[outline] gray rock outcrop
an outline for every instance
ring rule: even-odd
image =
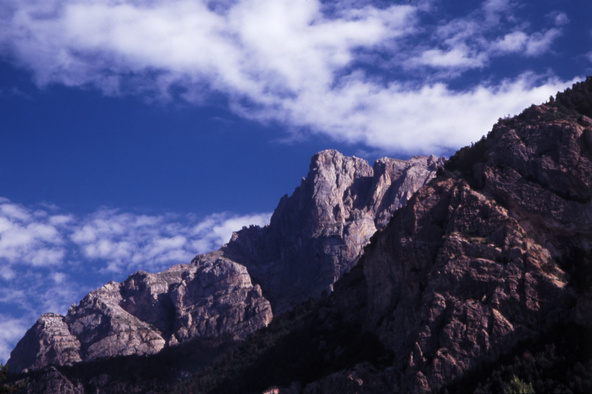
[[[245,267],[222,257],[213,255],[198,255],[190,265],[177,265],[163,272],[156,274],[139,271],[132,275],[122,283],[111,282],[87,295],[78,305],[73,305],[66,316],[51,314],[43,315],[18,344],[13,352],[8,365],[11,372],[39,369],[51,364],[64,365],[114,356],[154,354],[168,346],[193,339],[225,336],[244,339],[257,330],[268,325],[272,318],[271,306],[261,293],[259,285],[253,285]]]
[[[224,255],[246,266],[254,281],[261,284],[264,294],[271,302],[275,313],[279,313],[311,297],[317,297],[324,291],[331,291],[333,284],[356,264],[372,235],[387,224],[395,211],[402,206],[419,189],[435,177],[437,169],[445,163],[443,158],[416,156],[407,161],[387,158],[378,159],[372,168],[364,159],[344,156],[335,150],[326,150],[315,155],[312,159],[308,175],[290,197],[284,195],[275,211],[268,226],[264,228],[254,227],[244,229],[236,233],[228,244],[221,249]]]
[[[41,316],[33,326],[20,341],[18,351],[11,352],[10,366],[9,371],[19,372],[25,370],[33,370],[42,368],[49,364],[69,365],[78,362],[82,361],[80,354],[80,342],[77,338],[73,336],[68,327],[63,316],[50,313]]]

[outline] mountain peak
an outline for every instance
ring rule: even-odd
[[[236,232],[228,244],[217,251],[198,256],[188,265],[180,264],[160,273],[136,272],[121,283],[111,282],[87,295],[79,304],[71,307],[66,316],[44,315],[19,343],[11,355],[9,366],[11,372],[42,368],[49,364],[64,365],[114,356],[152,354],[174,345],[202,338],[245,338],[270,323],[273,313],[280,313],[308,298],[319,296],[355,264],[371,236],[415,191],[436,175],[437,168],[443,164],[443,160],[418,157],[409,162],[383,158],[376,171],[363,159],[345,156],[336,150],[326,150],[313,156],[308,175],[292,196],[283,198],[272,216],[270,225],[263,228],[253,226]]]

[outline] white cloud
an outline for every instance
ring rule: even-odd
[[[493,45],[494,49],[504,52],[517,52],[522,51],[525,47],[529,39],[528,35],[521,31],[516,31],[511,33],[506,34],[503,38],[498,39]]]
[[[487,16],[488,15],[495,15],[501,12],[510,10],[510,4],[509,0],[486,0],[483,5],[483,8]]]
[[[526,54],[530,56],[538,56],[548,51],[550,48],[554,40],[562,34],[558,28],[553,28],[548,30],[543,33],[538,32],[533,34],[528,41],[526,45]]]
[[[386,88],[372,85],[353,79],[346,86],[309,96],[307,102],[294,101],[289,103],[294,123],[302,125],[317,125],[337,139],[362,143],[371,146],[381,147],[385,150],[430,153],[442,151],[446,148],[462,146],[479,139],[490,130],[492,124],[501,116],[517,114],[526,107],[563,89],[567,83],[549,78],[544,84],[537,85],[537,81],[531,74],[525,74],[514,80],[506,81],[500,86],[480,85],[468,91],[458,92],[449,89],[443,84],[428,85],[417,91],[408,89],[398,84],[391,84]],[[418,128],[422,131],[418,139]]]
[[[417,63],[437,68],[441,67],[446,68],[450,67],[455,68],[475,68],[482,67],[485,63],[487,59],[483,53],[476,56],[470,54],[468,48],[463,46],[459,46],[446,51],[438,49],[430,49],[423,52],[418,60],[417,58],[415,62],[417,65]]]
[[[53,281],[57,284],[65,283],[63,282],[66,280],[67,276],[65,273],[61,272],[55,272],[50,275],[50,276]]]
[[[1,266],[0,264],[0,277],[8,282],[16,277],[16,273],[15,272],[12,268],[7,265],[2,264]]]
[[[63,246],[63,241],[57,228],[45,217],[37,217],[38,213],[4,199],[0,202],[0,265],[3,277],[8,278],[13,277],[13,270],[10,266],[16,263],[33,266],[40,266],[59,265],[65,253]]]
[[[517,31],[507,34],[502,38],[498,39],[491,47],[494,52],[515,53],[522,53],[527,56],[540,56],[549,50],[555,39],[561,35],[560,29],[552,28],[544,32],[537,32],[529,36],[525,33],[521,31]]]
[[[229,240],[233,231],[250,224],[265,225],[269,219],[270,214],[263,214],[239,216],[226,213],[211,215],[199,221],[194,218],[185,218],[170,214],[156,216],[138,215],[103,209],[82,220],[72,231],[70,238],[86,259],[106,261],[104,271],[121,272],[131,272],[138,269],[153,271],[162,270],[173,264],[190,261],[195,254],[208,252],[216,249]]]
[[[229,99],[231,109],[244,117],[266,122],[281,122],[294,132],[301,133],[306,130],[327,135],[344,142],[363,143],[372,148],[435,153],[457,148],[486,132],[497,117],[548,98],[547,92],[561,90],[568,83],[551,78],[525,83],[522,75],[497,84],[483,83],[458,91],[448,87],[449,80],[468,70],[486,68],[493,58],[501,56],[539,56],[550,51],[566,20],[565,14],[557,13],[552,20],[554,27],[533,32],[512,13],[516,7],[507,0],[487,0],[466,15],[427,25],[422,16],[438,14],[437,2],[404,3],[381,8],[355,1],[344,2],[340,8],[322,4],[318,1],[242,0],[227,2],[184,0],[118,1],[102,0],[84,1],[12,0],[0,5],[0,24],[0,47],[16,61],[32,70],[39,84],[60,83],[70,86],[94,85],[109,95],[135,93],[166,101],[176,95],[196,104],[204,103],[212,92],[224,93]],[[470,103],[470,121],[452,127],[455,112],[466,114],[466,109],[430,112],[443,118],[440,123],[426,118],[424,111],[438,100],[446,100],[448,109],[455,103]],[[384,79],[381,75],[365,72],[367,61],[381,69],[403,70],[405,78],[399,81]],[[474,99],[486,96],[497,103],[509,102],[492,115],[488,101]],[[512,92],[523,94],[522,100],[507,96]]]
[[[4,217],[15,220],[26,220],[30,218],[30,214],[21,207],[17,205],[12,204],[5,199],[0,200],[0,214]]]
[[[554,12],[553,12],[549,15],[550,17],[554,22],[556,26],[563,26],[569,23],[570,22],[569,18],[565,13],[556,11]]]

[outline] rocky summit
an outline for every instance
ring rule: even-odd
[[[421,189],[394,216],[388,225],[374,236],[359,264],[362,272],[336,289],[332,309],[337,308],[343,321],[357,322],[361,333],[374,335],[384,347],[383,354],[392,357],[382,368],[364,361],[300,386],[302,392],[411,392],[589,392],[592,386],[592,151],[592,77],[544,105],[530,107],[517,117],[500,120],[486,138],[457,152],[447,163],[437,179]],[[505,371],[506,381],[499,381]]]
[[[35,373],[16,375],[29,393],[50,387],[77,392],[165,392],[366,393],[402,392],[409,393],[529,393],[538,392],[592,393],[592,77],[540,105],[530,107],[516,117],[500,119],[487,136],[453,155],[446,163],[434,157],[416,157],[406,162],[383,158],[370,167],[365,161],[328,150],[314,155],[308,175],[290,197],[282,198],[267,227],[242,228],[222,249],[196,258],[191,264],[176,266],[160,274],[136,273],[121,284],[111,283],[93,292],[64,316],[46,314],[30,329],[11,355],[9,371],[39,370]],[[240,338],[242,343],[201,364],[190,357],[205,346],[190,347],[192,338]],[[107,358],[132,353],[136,355],[158,353],[150,357]]]
[[[188,265],[177,265],[163,272],[156,274],[139,271],[132,275],[122,283],[111,282],[87,295],[79,304],[71,306],[66,317],[54,314],[43,314],[15,348],[9,361],[9,371],[35,370],[50,365],[70,365],[77,362],[131,354],[140,355],[157,353],[165,347],[192,339],[219,336],[245,338],[272,320],[271,304],[262,296],[260,285],[253,285],[245,267],[222,257],[199,255]]]
[[[402,206],[420,188],[430,181],[444,162],[443,158],[416,156],[407,161],[386,158],[378,159],[372,168],[364,159],[344,156],[333,149],[318,153],[312,159],[308,175],[290,197],[283,196],[272,216],[269,226],[262,228],[256,227],[246,228],[234,234],[230,242],[221,249],[224,255],[246,266],[255,282],[260,283],[275,312],[280,313],[311,297],[319,297],[323,291],[330,292],[335,282],[356,264],[372,235],[387,224],[395,211]]]
[[[433,157],[414,157],[407,161],[386,158],[378,160],[372,168],[364,159],[344,156],[333,149],[319,153],[313,157],[308,176],[290,197],[286,196],[280,202],[268,226],[246,228],[234,234],[230,242],[218,251],[198,256],[189,265],[177,265],[161,273],[136,272],[122,283],[111,282],[87,295],[78,305],[72,305],[66,316],[44,314],[18,344],[8,363],[10,373],[35,370],[51,365],[65,365],[117,356],[155,354],[165,348],[200,338],[216,338],[243,339],[270,323],[274,313],[280,313],[306,299],[320,295],[325,290],[330,291],[334,282],[356,263],[373,233],[386,224],[396,209],[402,206],[413,193],[433,178],[444,160]]]

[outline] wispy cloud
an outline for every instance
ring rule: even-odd
[[[10,350],[40,314],[47,312],[65,313],[68,306],[79,301],[87,292],[111,280],[121,280],[131,273],[140,269],[152,272],[158,272],[178,263],[189,263],[196,254],[215,250],[230,239],[232,232],[252,224],[264,226],[269,222],[270,214],[235,215],[230,213],[218,213],[202,218],[180,214],[145,215],[104,208],[87,215],[75,215],[51,206],[28,207],[0,197],[0,308],[3,312],[0,321],[0,360],[6,361]]]
[[[539,56],[552,50],[553,44],[569,21],[565,14],[556,12],[545,29],[535,30],[515,15],[516,5],[508,0],[489,0],[477,5],[464,16],[427,24],[426,17],[435,18],[443,6],[439,1],[403,2],[387,7],[376,7],[369,1],[348,1],[335,8],[319,1],[251,0],[222,1],[164,0],[121,1],[95,0],[82,2],[71,0],[6,0],[0,7],[0,50],[32,71],[40,87],[55,82],[71,86],[94,86],[109,95],[138,94],[160,100],[181,99],[200,105],[213,93],[222,93],[228,98],[231,109],[242,116],[264,122],[280,122],[295,133],[322,133],[342,142],[359,143],[383,150],[434,153],[457,148],[479,138],[501,114],[516,113],[526,106],[544,100],[570,83],[548,76],[536,79],[527,73],[502,80],[477,83],[459,90],[450,87],[451,82],[465,71],[486,68],[494,58],[505,56]],[[426,108],[431,116],[442,121],[426,120]],[[491,101],[503,106],[493,111]],[[467,104],[469,108],[454,106]]]
[[[561,27],[569,23],[569,19],[564,13],[556,12],[549,16],[550,27],[539,31],[531,29],[528,24],[516,17],[515,12],[516,4],[512,4],[509,0],[487,0],[481,6],[470,11],[467,15],[441,21],[435,29],[434,33],[419,49],[419,54],[412,59],[411,65],[422,65],[434,68],[451,68],[455,72],[450,74],[455,76],[470,68],[483,68],[494,58],[511,54],[523,57],[539,56],[550,51],[555,40],[562,34]]]
[[[216,213],[199,220],[193,217],[182,217],[172,214],[166,214],[157,216],[137,215],[130,213],[122,213],[115,210],[102,209],[80,221],[75,227],[71,227],[72,232],[70,238],[85,259],[92,261],[105,261],[106,265],[102,269],[115,272],[129,272],[141,268],[150,271],[162,270],[177,262],[187,262],[196,254],[215,250],[230,239],[233,231],[237,231],[243,226],[253,224],[263,226],[269,222],[270,214],[257,214],[240,216],[227,213]]]

